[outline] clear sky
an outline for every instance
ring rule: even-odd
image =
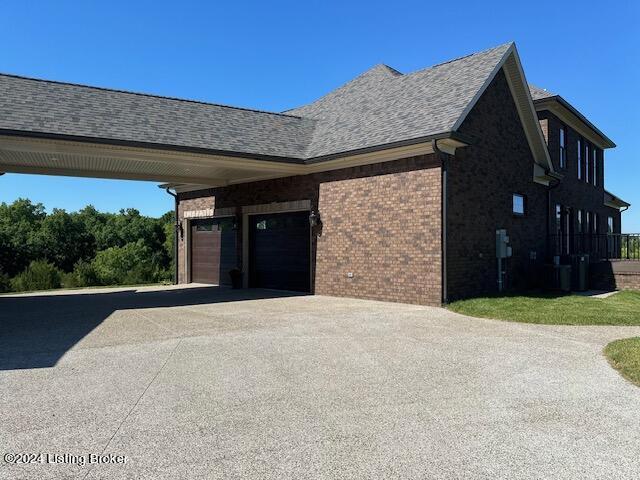
[[[171,1],[54,1],[4,0],[0,12],[0,72],[9,73],[277,111],[306,103],[347,81],[377,63],[385,63],[405,73],[512,40],[516,42],[528,81],[563,95],[619,145],[606,153],[606,188],[634,205],[623,217],[623,231],[640,233],[640,152],[638,134],[640,123],[640,1],[589,2],[585,1],[490,2],[362,1]],[[48,209],[57,207],[75,210],[90,202],[102,210],[112,211],[133,206],[150,215],[159,215],[172,208],[172,199],[152,183],[80,179],[6,174],[0,178],[0,201],[12,201],[21,195],[43,203]]]

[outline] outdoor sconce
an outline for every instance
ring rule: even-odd
[[[311,228],[313,228],[319,225],[321,225],[321,221],[320,214],[312,210],[309,216],[309,221]]]
[[[181,240],[183,239],[183,230],[182,221],[177,221],[175,224],[175,229]]]

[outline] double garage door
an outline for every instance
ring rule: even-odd
[[[248,283],[250,287],[279,289],[306,292],[310,292],[310,238],[309,211],[270,214],[249,215],[248,248]],[[192,222],[192,282],[228,284],[230,280],[228,272],[237,266],[236,231],[229,219],[209,219]]]

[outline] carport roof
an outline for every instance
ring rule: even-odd
[[[0,74],[0,134],[30,136],[185,149],[218,154],[300,163],[316,161],[391,144],[416,142],[454,131],[514,45],[509,43],[405,75],[383,64],[374,67],[343,86],[312,103],[283,113],[273,113],[173,98]]]

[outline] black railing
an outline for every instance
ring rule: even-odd
[[[580,254],[587,254],[591,256],[591,260],[640,260],[640,234],[556,234],[549,237],[549,256],[558,256]]]

